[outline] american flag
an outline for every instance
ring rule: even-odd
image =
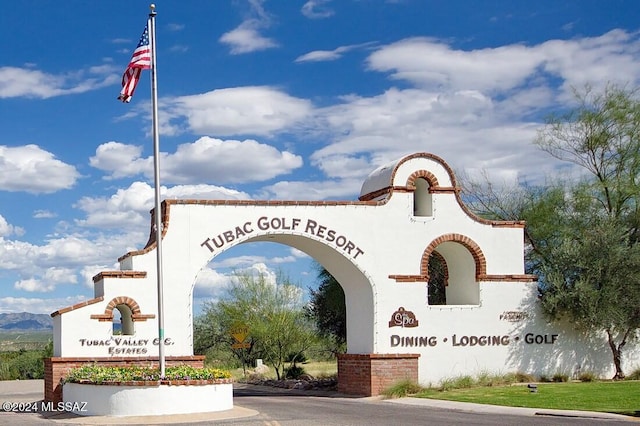
[[[148,25],[147,23],[140,38],[139,42],[125,71],[122,78],[122,89],[118,98],[120,100],[126,103],[130,102],[140,77],[141,71],[144,69],[151,69],[151,50],[148,29]]]

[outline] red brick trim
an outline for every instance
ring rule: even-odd
[[[428,183],[430,188],[435,187],[440,187],[436,176],[432,173],[428,171],[424,170],[418,170],[410,175],[406,183],[406,188],[410,190],[415,190],[416,186],[415,185],[415,181],[419,178],[425,179]]]
[[[385,204],[394,192],[413,192],[413,189],[409,189],[405,186],[389,186],[384,188],[383,188],[367,194],[360,196],[359,199],[362,202],[370,202],[375,199],[379,197],[384,195],[388,195],[387,199],[376,202],[381,205]]]
[[[507,282],[534,282],[538,280],[538,276],[531,274],[493,274],[491,275],[484,275],[479,277],[480,281]]]
[[[125,278],[146,278],[148,272],[144,271],[124,271],[121,270],[117,271],[103,271],[97,274],[93,278],[93,282],[96,283],[106,278],[119,278],[117,279]]]
[[[428,269],[429,259],[432,254],[439,245],[446,242],[457,242],[467,248],[475,261],[476,271],[476,281],[480,281],[482,276],[486,276],[486,259],[479,246],[470,238],[460,234],[452,234],[443,235],[433,240],[424,252],[422,257],[420,266],[421,274],[428,277],[429,275]]]
[[[181,380],[168,380],[146,381],[141,380],[137,381],[112,382],[106,381],[97,383],[89,382],[85,383],[81,382],[80,383],[74,382],[75,384],[101,386],[126,386],[130,387],[135,386],[143,387],[154,386],[158,387],[163,385],[172,386],[198,386],[216,384],[233,384],[233,378],[229,378],[227,379],[203,379]]]
[[[407,282],[405,283],[412,282],[428,282],[429,278],[428,276],[424,275],[389,275],[388,278],[393,279],[397,282]]]
[[[132,312],[132,321],[144,321],[155,318],[155,314],[142,314],[138,303],[132,298],[125,296],[118,296],[110,301],[105,309],[104,314],[94,314],[89,317],[92,319],[96,319],[102,322],[113,321],[113,310],[119,305],[123,304],[129,307]]]
[[[54,312],[49,315],[53,317],[78,309],[97,303],[101,302],[105,299],[101,296],[96,298],[95,298],[82,302],[73,305],[69,307],[63,308]]]

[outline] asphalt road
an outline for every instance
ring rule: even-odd
[[[349,425],[377,426],[400,425],[516,425],[520,426],[535,425],[627,425],[631,422],[638,423],[636,419],[619,416],[585,412],[524,409],[468,404],[413,398],[386,400],[379,398],[355,398],[332,392],[287,390],[266,387],[237,384],[234,388],[234,409],[223,412],[173,416],[135,417],[79,417],[65,412],[0,412],[0,425],[43,425],[164,424],[204,425],[208,424],[281,426],[306,425],[316,426]],[[42,400],[43,394],[43,383],[37,380],[0,382],[0,402],[31,403]]]

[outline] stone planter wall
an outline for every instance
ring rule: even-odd
[[[230,378],[220,380],[187,380],[152,382],[124,382],[108,384],[91,384],[67,383],[63,385],[64,404],[73,407],[73,413],[84,416],[142,416],[183,414],[224,411],[233,408],[233,390]]]

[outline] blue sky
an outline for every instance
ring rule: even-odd
[[[602,87],[609,82],[638,86],[640,75],[640,2],[635,0],[447,1],[407,0],[196,0],[180,2],[156,1],[162,198],[356,200],[366,175],[380,165],[417,151],[438,154],[459,173],[486,173],[497,181],[538,181],[558,170],[559,165],[531,144],[547,113],[569,107],[572,87]],[[19,0],[0,4],[0,311],[48,313],[93,296],[91,277],[100,271],[117,269],[117,257],[146,244],[153,205],[153,148],[150,133],[150,103],[149,72],[145,71],[130,105],[117,102],[122,75],[145,24],[151,2],[115,0],[100,2],[87,1]],[[304,289],[316,285],[311,258],[288,247],[263,243],[231,249],[208,265],[195,289],[195,305],[219,296],[233,270],[249,268],[267,273],[283,272]]]

